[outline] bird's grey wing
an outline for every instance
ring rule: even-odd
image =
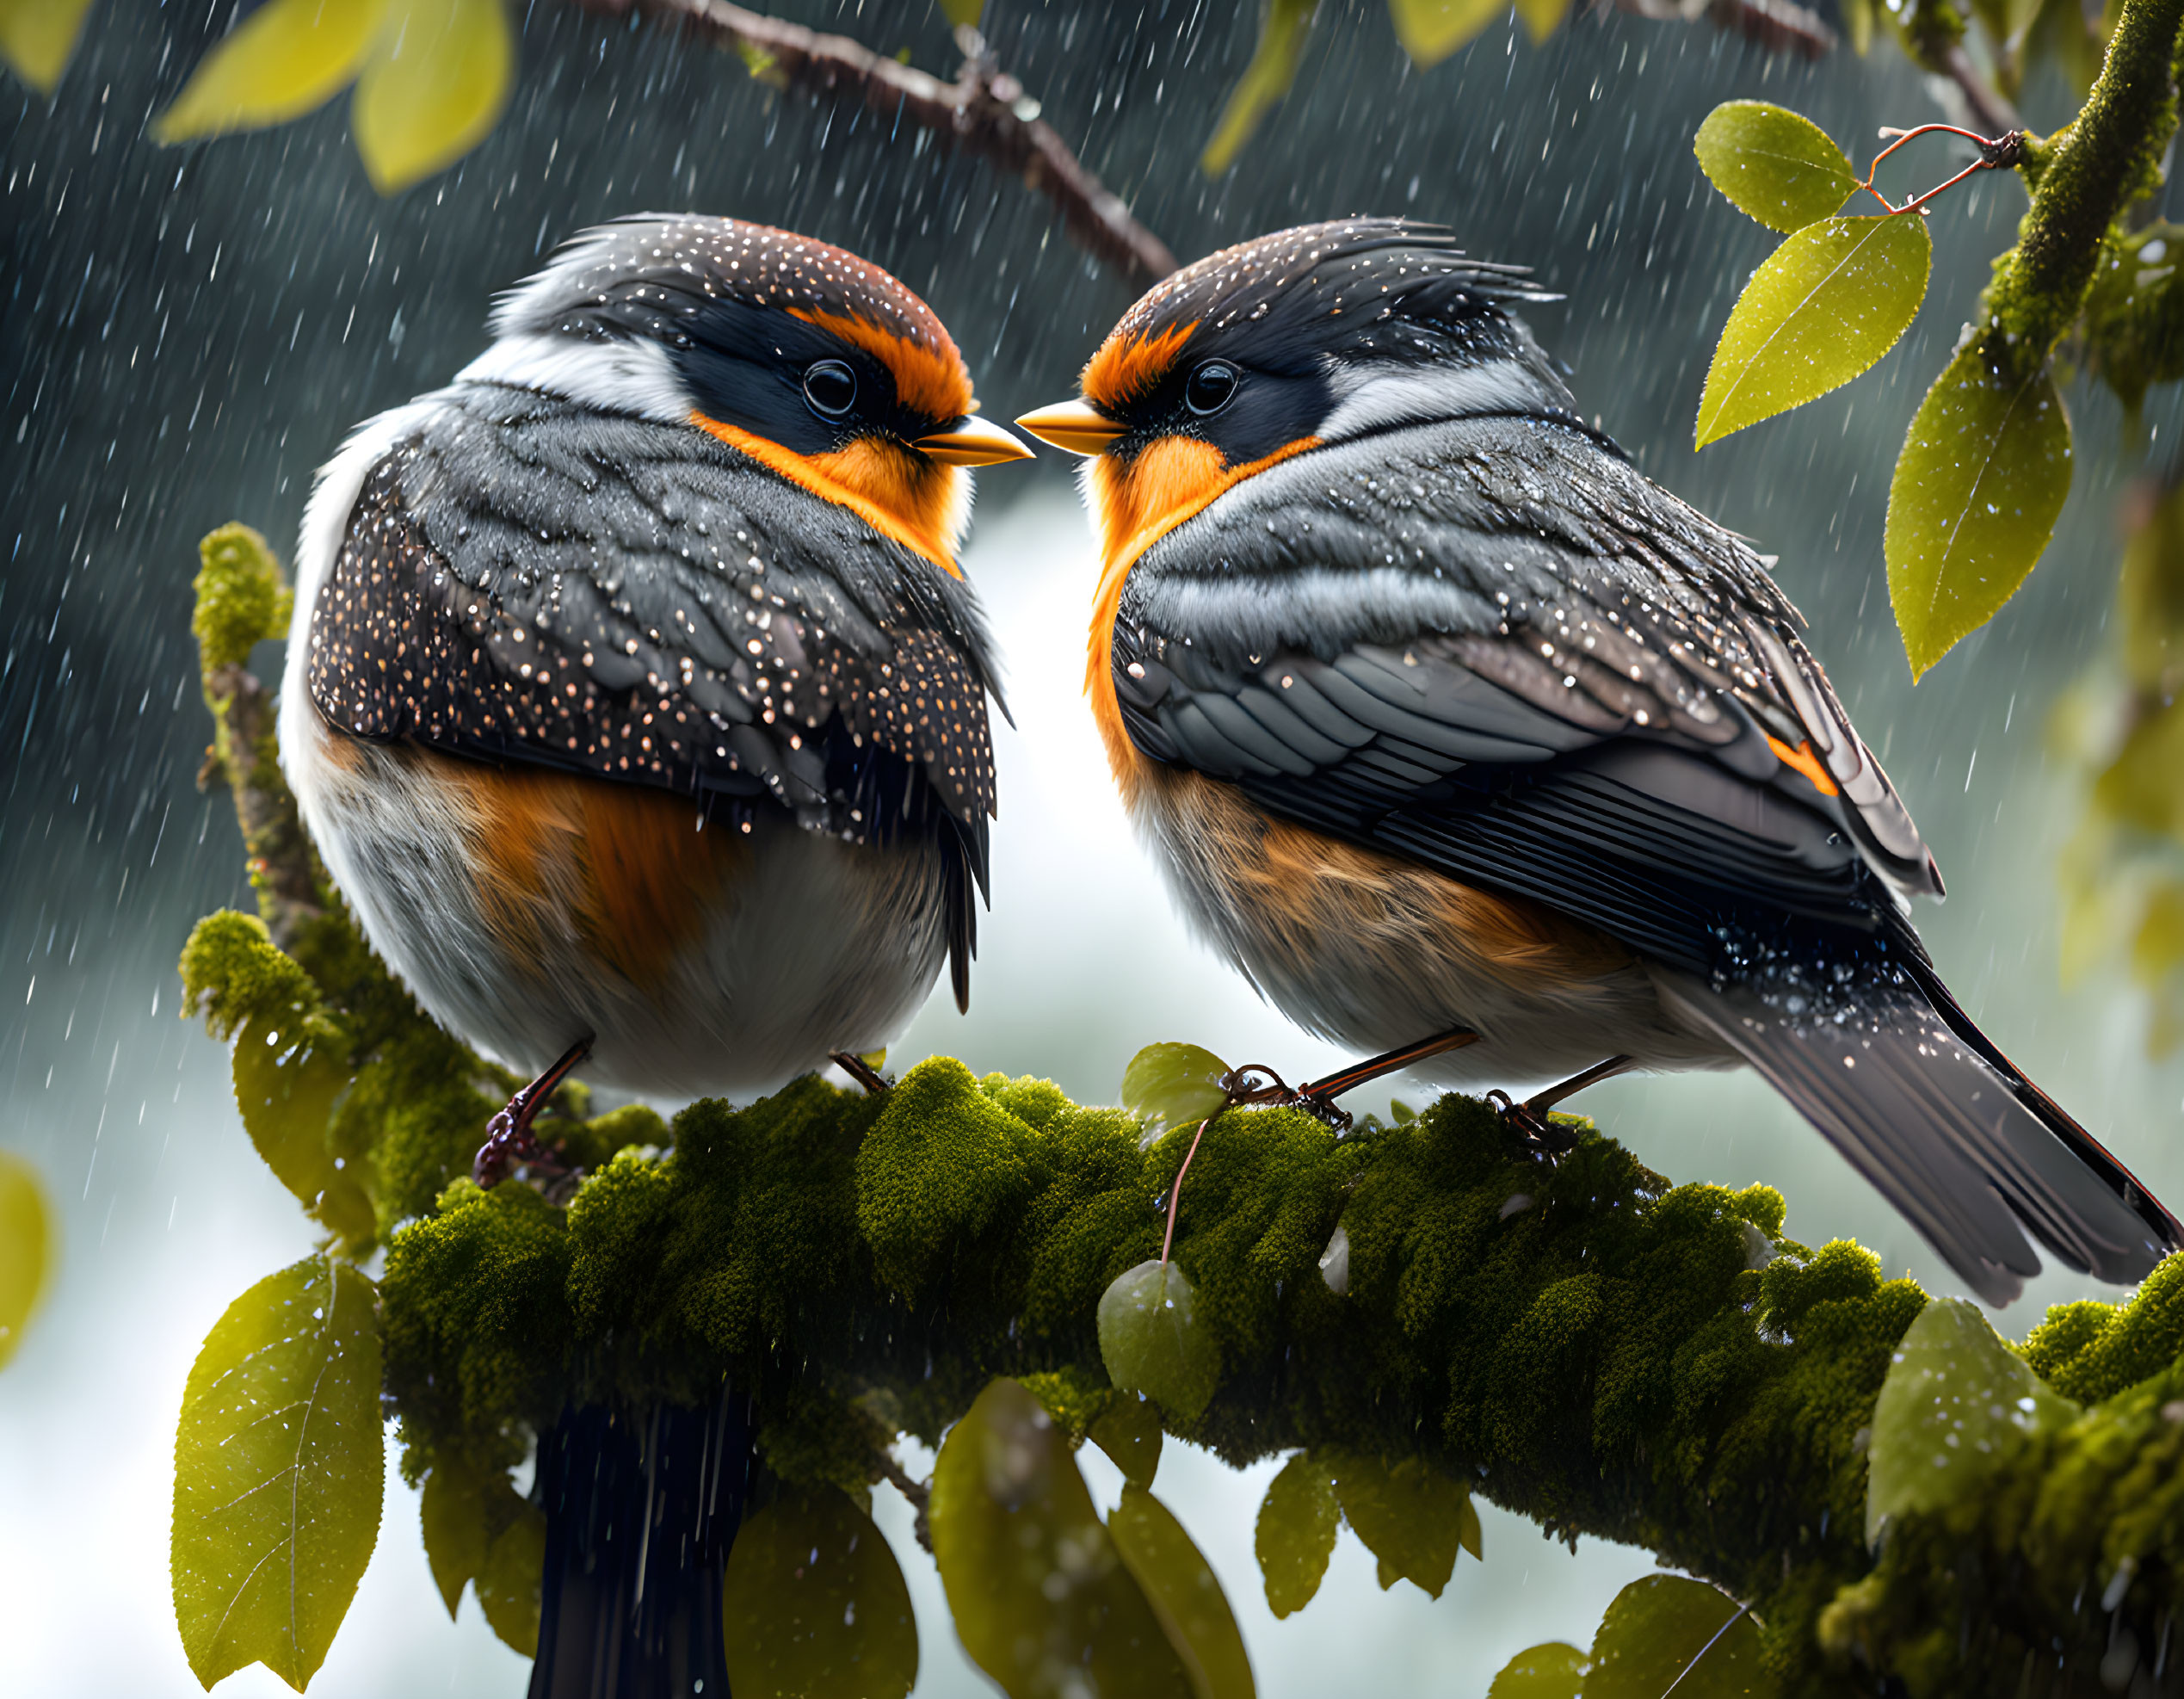
[[[1131,738],[1152,757],[1231,780],[1272,812],[1431,864],[1465,881],[1544,901],[1661,959],[1704,973],[1715,964],[1727,908],[1875,932],[1895,906],[1886,892],[1939,889],[1924,843],[1800,639],[1798,616],[1744,545],[1644,480],[1606,446],[1573,426],[1527,417],[1414,428],[1296,459],[1252,479],[1148,548],[1126,582],[1114,634],[1114,683]]]
[[[415,741],[476,758],[521,763],[671,790],[729,816],[779,807],[807,826],[862,843],[929,831],[950,849],[952,936],[959,994],[972,942],[971,886],[984,887],[995,780],[986,701],[995,675],[982,616],[966,585],[860,520],[698,432],[598,412],[528,392],[475,386],[457,392],[371,468],[312,617],[307,681],[321,714],[355,737]]]

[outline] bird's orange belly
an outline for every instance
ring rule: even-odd
[[[1706,1065],[1716,1050],[1671,1029],[1643,966],[1625,945],[1540,904],[1482,891],[1421,865],[1266,815],[1229,782],[1151,762],[1130,748],[1136,767],[1122,787],[1196,930],[1243,971],[1270,1001],[1299,1024],[1367,1053],[1418,1041],[1458,1025],[1480,1032],[1485,1039],[1424,1070],[1447,1083],[1516,1083],[1571,1073],[1618,1053],[1680,1066]]]
[[[313,837],[374,947],[435,1017],[489,1055],[519,1071],[536,1071],[584,1034],[596,1040],[585,1077],[660,1097],[765,1090],[824,1064],[830,1050],[869,1050],[886,1042],[922,1002],[945,955],[945,886],[937,850],[930,844],[854,845],[763,812],[748,832],[722,820],[702,826],[694,804],[669,793],[525,767],[497,768],[414,745],[358,744],[319,726],[290,774]]]

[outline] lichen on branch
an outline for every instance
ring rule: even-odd
[[[2018,244],[1998,259],[1987,295],[1983,343],[1992,368],[2020,380],[2038,372],[2084,308],[2113,226],[2128,206],[2159,186],[2162,159],[2177,124],[2175,65],[2184,0],[2125,0],[2101,73],[2076,119],[2052,137],[2028,144],[2021,169],[2032,190],[2032,201],[2021,223]]]

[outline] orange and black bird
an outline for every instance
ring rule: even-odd
[[[1576,1084],[1624,1070],[1754,1066],[1869,1178],[1983,1299],[2004,1304],[2039,1267],[2027,1233],[2069,1265],[2116,1282],[2141,1278],[2184,1233],[2126,1170],[2004,1057],[1950,996],[1907,916],[1910,896],[1942,893],[1929,850],[1804,642],[1804,621],[1747,545],[1639,474],[1615,443],[1579,417],[1570,390],[1512,307],[1539,295],[1521,270],[1467,260],[1441,228],[1360,219],[1285,231],[1216,254],[1164,280],[1132,306],[1083,368],[1081,398],[1021,418],[1021,429],[1088,457],[1083,484],[1104,550],[1087,684],[1120,791],[1194,928],[1299,1024],[1360,1049],[1431,1056],[1423,1069],[1446,1084],[1570,1078],[1513,1109],[1537,1137],[1552,1137],[1540,1111]]]
[[[953,560],[972,497],[969,467],[1030,456],[1017,438],[978,418],[963,359],[928,306],[880,268],[820,241],[725,218],[637,216],[582,233],[495,306],[490,347],[449,385],[362,424],[319,474],[303,526],[279,733],[303,819],[373,944],[436,1020],[534,1083],[494,1124],[501,1152],[521,1152],[542,1097],[587,1052],[592,1078],[648,1094],[755,1091],[883,1041],[918,1008],[945,959],[964,1004],[996,790],[986,707],[996,667],[978,601]]]

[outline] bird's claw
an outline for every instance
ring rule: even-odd
[[[1550,1159],[1573,1149],[1578,1141],[1574,1133],[1553,1124],[1546,1114],[1529,1103],[1513,1100],[1507,1092],[1496,1089],[1487,1092],[1487,1101],[1493,1106],[1504,1123],[1518,1134],[1534,1153]]]
[[[1263,1065],[1248,1064],[1226,1074],[1219,1083],[1232,1106],[1294,1108],[1314,1116],[1339,1135],[1349,1132],[1354,1117],[1308,1083],[1299,1088],[1290,1088],[1277,1072]]]

